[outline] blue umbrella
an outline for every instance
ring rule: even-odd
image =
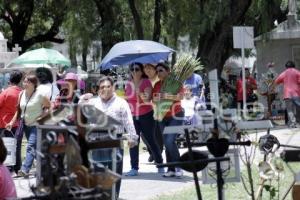
[[[98,66],[103,70],[111,68],[118,65],[124,65],[136,62],[145,63],[157,63],[163,60],[167,60],[168,57],[171,52],[174,52],[174,50],[160,43],[152,41],[146,40],[132,40],[118,43],[114,45]]]

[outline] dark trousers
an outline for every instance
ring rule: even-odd
[[[110,148],[105,148],[101,149],[97,149],[92,151],[93,166],[96,172],[97,171],[101,171],[103,170],[99,164],[100,163],[111,170],[112,170],[112,149]],[[117,158],[116,173],[122,175],[123,169],[123,153],[124,153],[123,149],[117,149]],[[118,199],[120,191],[121,183],[121,178],[116,184],[116,199]]]
[[[163,151],[163,145],[164,145],[163,141],[163,137],[161,131],[160,132],[159,122],[155,120],[154,136],[154,138],[156,141],[159,147],[161,154]],[[147,142],[144,138],[143,134],[142,133],[141,137],[146,146],[148,151],[151,156],[152,156],[152,153],[150,149],[149,144],[147,144]]]
[[[149,148],[153,155],[155,163],[162,163],[163,161],[162,155],[154,135],[155,122],[153,116],[153,111],[152,111],[148,113],[137,117],[133,117],[134,124],[136,132],[139,136],[142,134]],[[131,168],[134,169],[138,170],[139,168],[139,141],[137,146],[130,148]]]
[[[166,158],[167,162],[174,162],[179,161],[180,155],[178,147],[176,143],[176,140],[178,133],[174,133],[172,134],[163,134],[164,145],[165,145]],[[163,133],[165,127],[172,126],[178,126],[183,125],[183,121],[184,113],[182,112],[178,113],[177,113],[175,117],[166,117],[159,123],[161,131]],[[175,167],[168,167],[168,171],[175,171]]]

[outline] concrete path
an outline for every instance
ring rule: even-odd
[[[140,158],[140,166],[139,175],[135,177],[129,177],[123,176],[120,194],[120,198],[126,200],[144,200],[151,199],[161,194],[166,193],[171,193],[192,185],[193,185],[193,179],[191,173],[185,172],[183,177],[179,179],[177,178],[166,178],[162,177],[162,175],[157,173],[157,169],[154,165],[150,165],[147,163],[148,155],[147,153],[143,153]],[[130,171],[130,163],[129,158],[126,155],[124,165],[124,172]],[[185,152],[187,150],[181,150],[181,152]]]
[[[155,166],[148,163],[147,161],[148,157],[148,153],[142,152],[140,155],[140,166],[139,175],[135,177],[128,177],[123,175],[122,179],[120,195],[120,200],[143,200],[155,198],[155,197],[164,193],[171,193],[179,190],[193,185],[193,181],[192,174],[185,172],[183,177],[179,179],[177,178],[165,178],[160,174],[158,174]],[[18,197],[27,197],[32,195],[32,192],[30,192],[30,187],[35,185],[35,179],[32,175],[29,179],[17,178],[14,179],[15,184],[17,189],[17,193]],[[130,160],[129,155],[125,155],[123,163],[123,169],[124,173],[130,170]],[[181,149],[181,154],[187,150]]]
[[[143,151],[140,156],[140,165],[139,176],[133,177],[129,177],[123,176],[122,179],[120,198],[122,200],[149,200],[154,198],[162,194],[169,194],[194,185],[192,175],[191,173],[185,172],[183,178],[179,179],[173,178],[164,178],[159,174],[157,174],[157,170],[155,166],[151,165],[147,162],[148,154]],[[300,146],[300,129],[290,129],[283,128],[275,130],[271,130],[271,134],[275,135],[279,140],[281,144],[297,145]],[[17,188],[18,197],[26,197],[32,195],[30,191],[30,185],[35,185],[35,178],[31,177],[30,179],[25,179],[19,178],[14,180]],[[124,157],[124,173],[130,170],[130,161],[128,155]],[[258,134],[258,138],[262,135],[266,134],[266,131],[262,131]],[[180,149],[181,153],[186,152],[186,149]],[[257,151],[258,157],[262,157],[262,155]],[[251,138],[254,138],[255,134],[251,134]],[[199,173],[199,177],[202,175]]]

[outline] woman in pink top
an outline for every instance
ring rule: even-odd
[[[151,102],[152,86],[150,81],[146,77],[143,70],[143,65],[140,63],[134,63],[130,65],[131,80],[126,84],[125,91],[125,95],[130,107],[133,117],[136,133],[140,136],[141,132],[142,133],[146,143],[153,155],[156,163],[162,163],[163,159],[158,145],[156,139],[155,141],[154,132],[155,122],[153,116],[153,108]],[[139,167],[138,165],[139,161],[139,145],[138,145],[130,149],[131,166],[131,170],[125,175],[130,176],[134,176],[138,175],[138,171]],[[163,173],[163,168],[158,168],[158,173]]]
[[[3,165],[7,155],[7,150],[5,146],[4,145],[2,138],[0,136],[0,199],[15,198],[17,197],[16,192],[15,186],[9,171],[7,167]]]
[[[288,61],[285,66],[286,70],[281,73],[275,80],[275,84],[283,84],[283,97],[286,105],[286,109],[288,114],[288,121],[289,119],[288,125],[289,127],[294,128],[296,127],[296,116],[297,112],[300,112],[300,109],[298,105],[297,107],[295,102],[300,102],[300,71],[296,69],[295,70],[295,65],[293,61]]]

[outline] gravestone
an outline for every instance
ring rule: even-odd
[[[18,55],[19,47],[17,50],[16,48],[17,52],[8,52],[7,49],[7,38],[6,40],[1,32],[0,33],[0,68],[3,68],[8,64],[15,58],[18,57],[19,53]],[[15,46],[18,47],[18,45]]]
[[[295,60],[296,66],[300,67],[300,22],[297,18],[296,4],[295,0],[289,0],[289,12],[287,16],[287,20],[279,24],[276,28],[269,32],[261,35],[255,38],[255,44],[257,52],[257,64],[258,78],[260,78],[263,73],[267,72],[268,69],[267,64],[270,62],[274,62],[275,66],[274,69],[278,74],[282,72],[285,68],[285,63],[289,60]]]
[[[273,70],[278,74],[285,70],[285,63],[289,60],[295,61],[296,68],[300,69],[300,22],[297,18],[297,8],[295,0],[289,0],[288,6],[289,12],[287,15],[287,20],[279,24],[276,28],[269,32],[261,35],[255,38],[255,45],[257,52],[257,77],[258,81],[262,80],[262,75],[267,73],[268,69],[268,63],[273,62],[274,64]],[[265,97],[259,97],[259,101],[265,105],[267,105]],[[281,99],[282,93],[282,87],[280,87],[279,95]]]

